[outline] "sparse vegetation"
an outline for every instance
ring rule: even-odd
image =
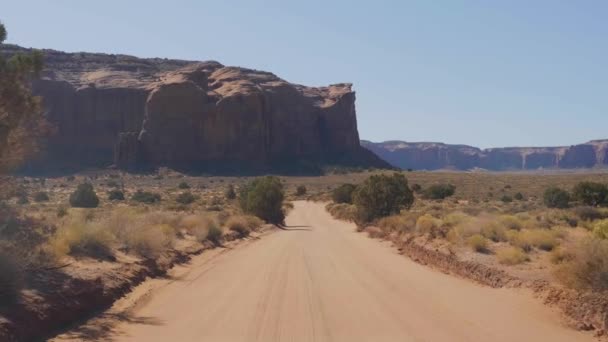
[[[487,253],[488,249],[488,243],[485,237],[480,234],[475,234],[468,238],[467,242],[470,247],[476,252],[483,253]]]
[[[307,193],[307,189],[304,185],[300,185],[296,188],[296,192],[295,195],[298,196],[302,196],[306,194]]]
[[[86,208],[96,208],[99,204],[99,200],[91,183],[81,183],[77,188],[70,196],[69,200],[71,207]]]
[[[433,184],[424,190],[424,197],[428,199],[441,200],[454,195],[456,189],[454,185],[448,184]]]
[[[356,188],[356,186],[352,184],[343,184],[334,189],[332,193],[332,200],[336,203],[343,203],[352,204],[353,202],[353,194]]]
[[[180,182],[178,186],[179,189],[190,189],[190,185],[186,182]]]
[[[197,197],[190,192],[188,191],[187,191],[178,195],[176,199],[176,202],[186,205],[191,204],[196,201]]]
[[[121,201],[125,200],[125,197],[123,192],[119,190],[112,190],[108,192],[108,200],[113,201]]]
[[[604,205],[608,204],[608,187],[604,184],[596,182],[584,181],[579,183],[573,188],[572,193],[574,199],[586,205],[595,207],[596,206]]]
[[[40,192],[36,192],[33,196],[33,200],[36,202],[48,202],[50,199],[47,192],[43,191],[38,191]]]
[[[599,221],[594,224],[593,232],[594,236],[600,239],[603,239],[608,240],[608,219],[604,219],[604,220]]]
[[[543,196],[545,205],[550,208],[568,208],[570,200],[570,196],[568,192],[564,190],[557,187],[551,187],[546,189]]]
[[[573,288],[587,290],[604,291],[608,290],[608,240],[594,239],[590,238],[582,241],[571,250],[568,258],[557,266],[555,273],[559,280],[566,285]]]
[[[496,256],[499,262],[500,263],[506,265],[515,265],[523,263],[529,260],[529,259],[525,252],[521,248],[515,247],[507,247],[497,251]]]
[[[227,200],[232,200],[236,199],[237,195],[234,187],[231,183],[227,188],[225,192],[225,196]]]

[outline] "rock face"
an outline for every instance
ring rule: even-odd
[[[34,85],[35,93],[42,96],[46,114],[58,133],[50,137],[43,165],[61,167],[68,165],[76,167],[107,166],[113,163],[120,167],[131,169],[147,166],[173,166],[187,168],[215,168],[267,170],[288,166],[330,164],[383,167],[389,165],[360,146],[355,111],[355,94],[350,84],[337,84],[326,87],[308,87],[289,83],[268,72],[225,66],[217,62],[196,62],[161,59],[141,59],[129,56],[82,53],[66,53],[44,49],[46,71]],[[8,55],[27,50],[13,45],[3,45],[0,53]]]
[[[451,145],[440,143],[411,143],[400,141],[389,141],[378,143],[363,141],[361,145],[372,151],[395,167],[432,170],[443,169],[466,170],[478,168],[498,171],[505,170],[567,169],[603,167],[608,167],[608,140],[594,140],[587,143],[565,147],[523,147],[482,149],[465,145]]]

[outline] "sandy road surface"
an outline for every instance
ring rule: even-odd
[[[221,253],[212,258],[195,259],[183,276],[154,291],[147,301],[133,310],[128,317],[119,317],[110,329],[112,333],[95,339],[122,341],[485,341],[594,341],[591,336],[563,327],[558,315],[545,307],[524,290],[486,288],[421,266],[400,255],[387,245],[354,232],[354,225],[332,219],[320,204],[297,201],[287,220],[289,231],[278,231],[250,244]],[[83,335],[67,333],[57,340],[80,339]]]

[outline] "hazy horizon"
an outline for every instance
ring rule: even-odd
[[[191,60],[216,60],[224,64],[269,71],[288,81],[313,86],[350,82],[357,93],[357,110],[360,138],[374,142],[392,140],[438,142],[469,145],[482,148],[517,146],[567,146],[607,137],[603,130],[608,124],[608,102],[605,95],[608,88],[608,71],[604,66],[608,49],[604,41],[608,28],[604,19],[608,11],[608,3],[593,1],[562,3],[548,1],[481,4],[471,1],[437,3],[388,1],[360,5],[339,1],[328,4],[318,1],[294,4],[271,1],[262,2],[240,1],[232,3],[179,1],[170,5],[152,2],[107,2],[95,4],[72,1],[42,2],[5,4],[0,19],[8,28],[8,43],[29,47],[61,50],[128,54],[140,57],[155,57]]]

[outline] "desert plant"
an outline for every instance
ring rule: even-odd
[[[151,204],[156,203],[161,201],[161,195],[157,193],[150,192],[141,190],[138,190],[132,195],[131,199],[137,202],[145,203],[147,204]]]
[[[58,218],[61,218],[67,215],[68,213],[67,208],[64,206],[62,205],[57,208],[56,214]]]
[[[33,198],[35,202],[46,202],[50,200],[50,199],[47,192],[41,191],[39,191],[34,194]]]
[[[594,236],[600,239],[608,239],[608,219],[604,219],[604,220],[599,221],[594,224],[593,231]]]
[[[296,192],[295,195],[298,196],[302,196],[306,194],[307,193],[307,189],[304,185],[300,185],[296,188]]]
[[[511,215],[503,215],[499,217],[499,221],[505,228],[513,230],[519,230],[521,229],[523,225],[521,221],[518,217]]]
[[[421,216],[416,220],[416,229],[419,234],[428,234],[434,238],[440,235],[439,230],[442,225],[442,221],[434,217],[429,214],[425,214]]]
[[[77,189],[70,195],[69,200],[71,207],[88,208],[96,208],[99,204],[99,200],[93,188],[92,184],[88,183],[83,183],[78,185]]]
[[[334,189],[332,193],[332,200],[336,203],[345,203],[352,204],[353,200],[353,192],[355,191],[356,187],[355,185],[347,183],[348,184],[343,184]]]
[[[112,190],[108,192],[108,199],[111,201],[121,201],[125,200],[125,197],[123,192],[119,190]]]
[[[510,195],[506,195],[506,194],[501,197],[501,201],[504,203],[509,203],[513,201],[513,199]]]
[[[424,190],[424,197],[430,199],[439,200],[444,199],[451,196],[455,193],[455,186],[450,184],[435,184],[430,186]]]
[[[592,221],[601,219],[605,218],[605,215],[601,211],[596,208],[588,206],[584,206],[582,207],[578,207],[574,208],[574,214],[576,214],[581,220],[586,221]]]
[[[220,244],[221,246],[221,241],[223,234],[223,230],[222,232],[221,228],[216,225],[217,226],[210,226],[208,231],[207,238],[210,241],[214,244],[219,246]]]
[[[190,192],[188,191],[182,193],[177,196],[176,201],[177,202],[181,204],[187,205],[193,203],[195,200],[196,202],[197,197]]]
[[[529,260],[529,259],[525,252],[521,248],[515,247],[507,247],[501,249],[496,252],[496,256],[499,262],[500,263],[506,265],[515,265],[520,264]]]
[[[501,225],[494,221],[489,221],[482,223],[481,231],[481,235],[495,242],[506,241],[507,237],[505,228]]]
[[[518,192],[512,197],[516,200],[520,201],[524,199],[524,197],[522,193],[520,192]]]
[[[403,209],[409,209],[412,205],[414,201],[413,193],[408,186],[407,180],[401,173],[395,173],[391,176],[385,175],[373,175],[368,178],[360,185],[356,189],[353,195],[353,203],[357,206],[358,219],[364,222],[369,222],[375,219],[388,216],[399,213]]]
[[[241,207],[245,213],[254,215],[270,223],[277,224],[282,224],[285,217],[283,210],[284,191],[283,186],[279,178],[271,176],[267,176],[255,179],[241,188],[239,199]]]
[[[179,183],[178,188],[181,189],[189,189],[190,187],[190,185],[186,182],[183,181]]]
[[[420,184],[416,183],[411,186],[412,191],[414,191],[416,193],[420,193],[422,190],[422,188]]]
[[[543,195],[544,204],[550,208],[566,208],[569,206],[570,198],[570,194],[566,191],[557,187],[551,187],[546,189]]]
[[[467,239],[467,244],[476,252],[483,253],[487,253],[488,249],[488,244],[486,238],[480,234],[475,234],[473,235]]]
[[[573,188],[572,193],[574,199],[581,202],[586,205],[592,206],[596,206],[608,204],[608,188],[605,184],[594,182],[585,181],[579,183]]]
[[[232,200],[236,199],[237,195],[233,185],[231,183],[227,188],[225,192],[225,196],[227,200]]]
[[[240,237],[244,237],[248,236],[250,232],[250,228],[247,221],[242,217],[236,216],[232,216],[234,217],[230,217],[226,223],[226,227],[230,230],[235,232],[239,234]]]
[[[575,246],[569,251],[570,256],[567,261],[558,264],[555,270],[555,274],[560,281],[569,287],[580,289],[602,291],[608,290],[608,240],[596,239],[584,239]]]

